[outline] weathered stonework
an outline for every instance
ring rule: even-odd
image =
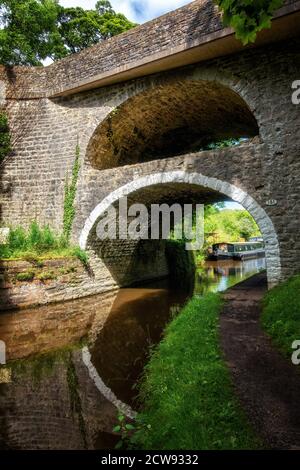
[[[197,37],[203,40],[207,20],[213,33],[222,31],[219,15],[215,13],[210,2],[196,2],[117,38],[46,68],[1,70],[1,80],[5,83],[11,127],[13,131],[14,153],[1,165],[1,224],[29,224],[34,217],[41,223],[49,223],[57,232],[62,230],[64,188],[66,176],[71,173],[77,140],[81,150],[81,164],[76,201],[76,216],[71,239],[77,243],[87,220],[98,205],[118,189],[145,177],[149,182],[152,176],[164,172],[180,172],[199,175],[208,181],[219,181],[219,185],[201,183],[170,186],[159,183],[150,197],[146,187],[138,192],[139,198],[149,203],[192,199],[201,202],[210,202],[228,197],[239,201],[244,194],[243,203],[257,219],[268,241],[269,278],[272,284],[300,271],[299,206],[300,162],[299,158],[300,136],[299,130],[300,106],[293,105],[291,99],[291,83],[300,77],[299,33],[289,40],[271,43],[255,48],[171,70],[73,94],[67,90],[83,80],[93,81],[97,74],[139,59],[146,60],[147,56],[169,47],[173,39],[189,48],[187,33],[192,21],[195,26],[202,14],[206,17],[191,32],[191,50]],[[219,138],[246,135],[252,139],[237,147],[198,152],[203,142]],[[102,272],[98,279],[104,290],[118,283],[103,260],[94,259],[93,268]],[[114,266],[130,266],[130,249],[123,249],[128,254],[122,258],[121,248]],[[145,266],[134,269],[121,283],[137,281]],[[68,96],[53,96],[58,89],[68,92]],[[161,271],[165,270],[163,256],[158,255]],[[277,205],[268,206],[269,199],[277,200]],[[297,10],[297,2],[286,2]],[[153,36],[147,38],[147,27]],[[237,189],[227,191],[230,186]]]
[[[32,263],[25,261],[10,261],[2,262],[0,269],[0,311],[5,310],[14,309],[65,301],[92,295],[117,288],[117,284],[109,275],[107,268],[100,263],[94,263],[91,259],[90,268],[85,268],[79,260],[73,259],[61,259],[45,261],[43,267],[36,267]],[[26,274],[30,272],[34,272],[34,278],[29,281],[19,281],[17,277],[20,273]],[[45,280],[42,280],[44,274],[46,276]],[[49,279],[46,277],[50,274]]]
[[[180,194],[180,186],[183,185],[183,190],[185,193],[189,190],[189,186],[193,188],[199,186],[200,188],[200,198],[205,195],[205,189],[211,190],[241,204],[255,219],[260,229],[266,245],[266,258],[268,274],[268,278],[270,286],[276,285],[281,276],[280,253],[278,239],[273,224],[271,220],[263,208],[259,206],[253,198],[240,189],[226,182],[197,173],[190,173],[182,171],[169,172],[165,172],[154,174],[137,179],[124,186],[119,188],[108,196],[95,208],[86,221],[80,236],[80,245],[82,249],[87,249],[90,245],[89,238],[96,224],[107,210],[111,206],[123,197],[128,197],[137,192],[136,200],[140,201],[139,195],[142,194],[144,189],[150,189],[157,186],[160,188],[160,193],[164,193],[164,188],[167,187],[167,197],[170,190],[170,185],[180,185],[175,188],[175,193]],[[197,190],[195,194],[190,196],[192,200],[197,194]],[[151,204],[151,192],[150,192],[149,200]]]

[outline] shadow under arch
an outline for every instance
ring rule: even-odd
[[[191,187],[199,187],[199,191],[207,190],[221,195],[231,200],[240,204],[252,215],[259,227],[265,242],[266,250],[266,258],[268,282],[270,288],[277,285],[281,278],[281,272],[280,251],[278,238],[272,221],[264,209],[251,196],[241,189],[225,181],[206,176],[200,173],[190,173],[183,171],[171,171],[152,174],[134,180],[112,192],[101,202],[94,209],[86,221],[80,236],[79,242],[82,249],[88,249],[90,236],[99,221],[106,211],[120,199],[124,197],[129,197],[134,193],[154,186],[158,187],[170,184],[191,185]]]
[[[188,76],[176,75],[172,77],[166,77],[165,81],[159,80],[148,88],[138,92],[124,101],[107,116],[95,129],[90,139],[87,147],[85,161],[94,168],[101,170],[156,160],[186,153],[195,152],[205,148],[212,143],[228,139],[251,138],[259,136],[259,128],[256,118],[243,97],[228,84],[214,78],[202,78],[188,73]]]

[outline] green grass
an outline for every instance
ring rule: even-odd
[[[49,226],[40,227],[34,220],[27,231],[21,227],[11,228],[7,244],[3,245],[0,245],[0,259],[5,260],[27,260],[34,263],[38,263],[44,259],[51,259],[77,257],[84,265],[88,264],[88,256],[86,252],[75,246],[70,246],[65,237],[56,235]]]
[[[265,330],[271,337],[275,345],[286,355],[290,357],[292,353],[292,349],[291,347],[293,342],[300,339],[300,275],[293,277],[292,278],[271,290],[265,296],[263,304],[262,325]]]
[[[143,405],[137,419],[136,431],[131,439],[131,444],[135,447],[141,449],[178,450],[245,449],[254,449],[259,447],[259,442],[246,420],[240,408],[234,393],[228,369],[224,362],[219,345],[219,315],[223,304],[218,294],[210,294],[202,298],[194,297],[183,309],[177,318],[170,323],[166,330],[164,339],[154,351],[145,371],[145,375],[141,385],[140,394]]]

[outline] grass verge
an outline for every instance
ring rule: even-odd
[[[210,294],[202,298],[194,297],[183,309],[177,318],[167,327],[165,337],[158,347],[154,350],[150,361],[146,367],[140,390],[140,396],[143,403],[143,410],[138,414],[136,431],[131,438],[131,446],[142,449],[176,450],[237,449],[255,449],[259,447],[259,443],[241,410],[234,393],[228,369],[223,360],[219,344],[219,316],[222,306],[222,300],[218,294]]]
[[[274,288],[266,294],[263,303],[262,325],[264,329],[271,337],[274,343],[283,354],[290,357],[292,353],[292,343],[296,340],[300,340],[300,275],[291,278],[287,281]]]
[[[8,239],[6,244],[0,245],[0,260],[25,260],[32,261],[48,259],[54,259],[75,257],[79,259],[84,265],[88,265],[88,256],[86,252],[75,246],[71,246],[64,236],[58,236],[51,230],[49,226],[40,227],[36,222],[32,222],[28,230],[26,231],[21,227],[11,228]]]

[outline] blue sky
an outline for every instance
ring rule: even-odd
[[[115,11],[123,13],[132,21],[140,23],[150,20],[172,10],[191,2],[191,0],[110,0],[111,3]],[[60,4],[67,7],[80,6],[86,9],[94,8],[96,0],[60,0]]]

